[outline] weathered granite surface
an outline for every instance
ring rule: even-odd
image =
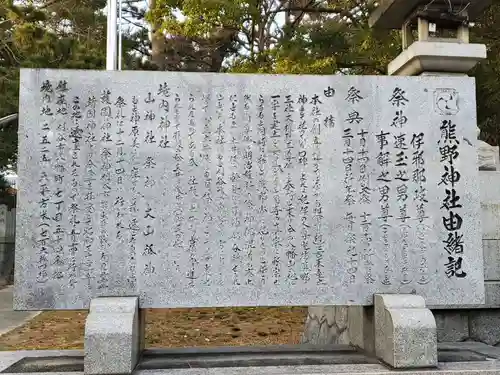
[[[339,344],[349,345],[363,349],[368,353],[374,354],[375,350],[374,345],[373,306],[361,306],[321,306],[309,307],[305,325],[304,331],[301,337],[301,343],[318,345]]]
[[[480,183],[480,197],[482,217],[481,223],[483,232],[482,236],[483,240],[500,240],[500,194],[498,188],[500,181],[500,172],[496,171],[482,171],[479,173]]]
[[[437,338],[438,342],[462,342],[469,339],[469,317],[467,313],[462,310],[455,310],[445,314],[434,313],[437,329]]]
[[[374,331],[375,353],[377,357],[394,368],[425,368],[438,366],[437,350],[436,323],[431,311],[426,308],[425,301],[421,296],[411,295],[385,295],[375,294],[374,299]]]
[[[372,307],[352,306],[348,307],[334,306],[321,307],[309,308],[308,316],[306,320],[301,342],[311,344],[319,344],[328,343],[353,345],[364,349],[372,352],[370,345],[374,334],[373,325],[364,330],[364,334],[360,335],[360,328],[367,321],[366,317],[373,317]],[[471,341],[494,346],[500,346],[500,309],[459,309],[431,310],[436,320],[437,334],[438,343],[451,342],[460,342]],[[347,329],[342,330],[335,324],[329,324],[326,317],[335,320],[335,314],[340,311],[342,317],[348,310]],[[357,308],[364,313],[364,318],[358,313]]]
[[[23,70],[21,75],[18,232],[16,236],[16,309],[67,309],[88,308],[91,297],[140,295],[140,307],[361,304],[370,305],[374,293],[419,293],[428,304],[483,303],[484,295],[475,140],[475,92],[473,78],[432,77],[282,76],[185,73]]]
[[[130,374],[134,369],[143,349],[143,337],[145,328],[142,324],[139,310],[137,297],[100,297],[92,300],[85,327],[85,351],[84,366],[86,374]]]
[[[469,305],[459,306],[453,305],[436,307],[437,310],[432,307],[436,321],[438,342],[476,340],[495,345],[500,344],[500,331],[496,328],[500,326],[500,313],[487,310],[500,308],[500,194],[498,187],[500,183],[500,173],[496,171],[479,171],[482,220],[485,287],[485,305]],[[327,328],[321,323],[325,317],[334,317],[337,311],[350,308],[340,306],[310,308],[302,341],[313,343],[320,342],[353,343],[357,346],[363,347],[352,340],[342,340],[346,337],[358,336],[356,332],[362,319],[354,317],[348,320],[353,328],[346,329],[343,337],[339,337],[336,330]],[[471,321],[473,321],[475,330],[471,331]],[[485,323],[480,323],[483,316]],[[359,311],[364,311],[361,307]],[[494,337],[499,337],[498,341]]]

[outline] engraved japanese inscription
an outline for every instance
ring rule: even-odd
[[[25,309],[87,308],[93,296],[139,295],[142,307],[261,305],[371,304],[373,293],[419,293],[432,305],[482,303],[484,295],[476,156],[474,81],[466,77],[387,77],[279,76],[183,73],[23,70],[21,79],[18,228],[16,246],[15,307]]]

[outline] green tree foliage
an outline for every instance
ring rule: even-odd
[[[350,0],[150,0],[150,10],[146,17],[153,30],[151,63],[161,70],[218,71],[302,74],[386,74],[387,64],[401,52],[399,31],[381,31],[370,29],[367,22],[371,9],[368,1]],[[500,50],[500,0],[494,0],[491,6],[472,29],[472,42],[483,43],[488,46],[488,59],[477,66],[471,74],[477,78],[477,94],[478,120],[482,138],[493,145],[500,145]]]
[[[476,78],[477,96],[476,95],[478,123],[481,130],[481,139],[493,145],[500,145],[500,27],[500,0],[494,0],[492,5],[482,16],[478,21],[472,31],[471,42],[476,43],[484,43],[487,47],[488,58],[479,64],[470,74]]]
[[[0,90],[2,97],[0,104],[0,117],[18,112],[19,69],[24,67],[41,68],[96,69],[105,66],[105,17],[100,10],[105,6],[105,0],[64,0],[24,1],[0,0]],[[17,124],[13,122],[1,130],[0,145],[0,169],[4,169],[7,165],[15,163],[17,144]]]
[[[396,33],[376,33],[368,28],[367,19],[370,9],[366,2],[350,0],[205,0],[150,0],[150,10],[147,17],[155,32],[152,61],[161,69],[177,70],[225,71],[283,73],[312,73],[317,74],[354,73],[379,74],[385,72],[385,65],[397,52],[399,43]],[[155,40],[159,46],[155,49]]]
[[[124,66],[129,69],[290,74],[385,74],[388,63],[401,52],[399,31],[378,31],[369,28],[367,20],[372,9],[368,0],[148,0],[147,7],[144,0],[123,0],[122,5],[125,19]],[[31,67],[98,69],[105,66],[105,37],[106,21],[102,10],[106,4],[106,0],[0,0],[0,88],[4,96],[0,104],[0,117],[17,111],[19,67]],[[472,41],[487,44],[489,59],[478,66],[472,73],[477,79],[478,118],[483,138],[491,144],[500,144],[500,96],[500,28],[500,0],[494,0],[492,5],[472,30]],[[16,123],[0,133],[0,169],[15,160]]]

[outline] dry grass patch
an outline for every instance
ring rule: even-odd
[[[213,308],[191,309],[161,309],[147,310],[146,319],[146,347],[183,347],[294,344],[299,342],[306,316],[307,309],[300,307],[289,307],[267,308]],[[87,313],[75,311],[52,311],[42,313],[22,327],[0,337],[0,350],[45,349],[83,349],[83,332]]]

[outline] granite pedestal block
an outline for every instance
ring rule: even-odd
[[[433,367],[437,366],[437,338],[436,323],[431,311],[426,306],[423,297],[415,295],[387,295],[375,294],[374,301],[375,352],[376,356],[394,368],[412,368]]]
[[[143,348],[143,336],[144,331],[143,320],[139,311],[139,302],[137,297],[103,297],[91,300],[90,310],[85,327],[85,350],[84,368],[85,374],[131,374],[137,363]]]

